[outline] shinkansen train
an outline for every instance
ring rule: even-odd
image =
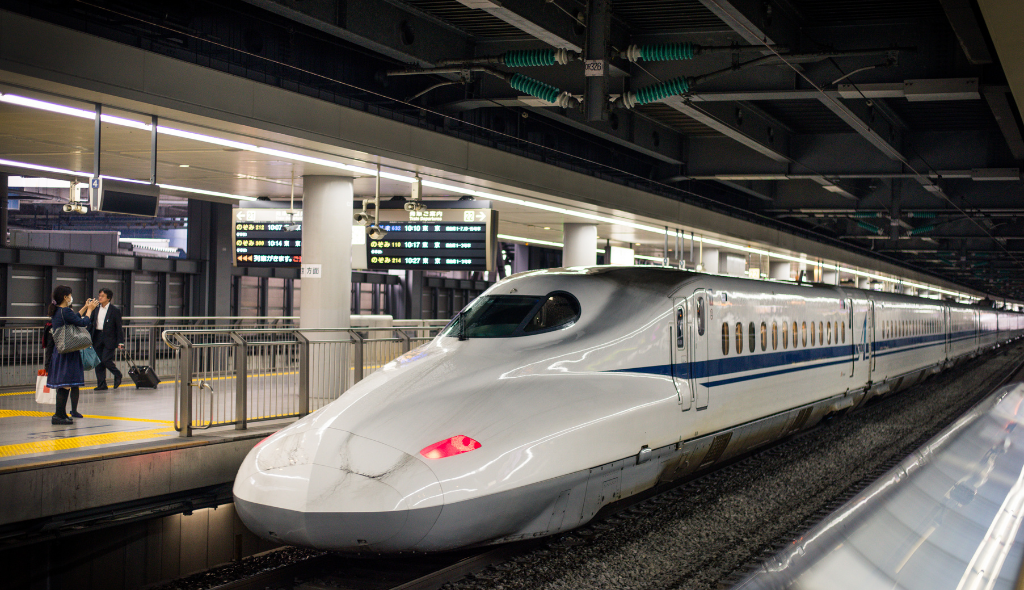
[[[501,280],[466,307],[436,339],[388,363],[327,406],[267,438],[247,455],[233,485],[237,513],[252,531],[273,541],[332,550],[377,552],[436,551],[550,535],[588,523],[602,507],[663,482],[682,477],[814,425],[876,397],[904,389],[960,361],[1021,336],[1023,315],[900,295],[831,286],[768,282],[695,273],[666,268],[602,266],[531,271]]]

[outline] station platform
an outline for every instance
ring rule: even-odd
[[[82,388],[78,410],[84,416],[68,426],[51,425],[54,406],[36,404],[34,391],[0,392],[0,497],[5,498],[5,510],[0,511],[0,530],[23,522],[58,521],[101,508],[118,506],[230,484],[243,458],[260,440],[296,420],[292,417],[252,423],[245,431],[230,426],[197,431],[189,438],[180,438],[174,428],[174,382],[162,383],[158,389],[136,389],[129,380],[116,390],[96,391],[91,386]]]

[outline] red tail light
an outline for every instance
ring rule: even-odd
[[[428,446],[421,450],[420,454],[429,459],[439,459],[468,452],[480,448],[482,444],[469,437],[464,435],[457,435],[447,439],[443,440]]]

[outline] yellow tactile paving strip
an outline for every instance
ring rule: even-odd
[[[174,432],[173,427],[130,432],[120,432],[53,439],[49,440],[0,446],[0,457],[10,457],[20,455],[67,450],[73,450],[86,447],[156,438]]]
[[[54,414],[48,412],[14,410],[10,410],[0,409],[0,418],[24,416],[23,417],[50,417]],[[84,415],[85,418],[97,419],[145,422],[163,424],[172,424],[172,421],[164,420],[124,417],[92,415]]]

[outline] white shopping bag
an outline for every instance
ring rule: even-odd
[[[39,370],[37,378],[35,399],[38,404],[55,404],[56,390],[48,387],[46,385],[48,377],[45,370]]]

